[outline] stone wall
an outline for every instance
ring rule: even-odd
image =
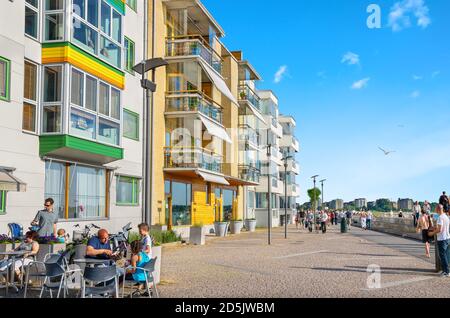
[[[412,218],[386,217],[378,217],[372,220],[372,230],[402,236],[421,240],[421,234],[416,233]],[[360,217],[353,218],[353,225],[359,227],[360,227],[360,219]]]

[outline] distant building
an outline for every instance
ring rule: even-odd
[[[373,209],[374,209],[376,205],[375,201],[369,201],[367,204],[367,208],[372,210]]]
[[[398,203],[394,201],[391,202],[392,208],[394,210],[398,210]]]
[[[354,200],[354,204],[356,208],[356,209],[367,208],[367,200],[364,198],[358,198],[360,199],[356,199]]]
[[[344,209],[344,201],[341,199],[337,199],[330,202],[329,203],[329,208],[333,210],[340,210]]]
[[[412,211],[414,202],[413,201],[412,199],[398,199],[397,203],[398,205],[398,209],[405,211]]]

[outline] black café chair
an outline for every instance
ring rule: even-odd
[[[82,279],[82,288],[81,297],[84,298],[87,296],[89,297],[98,296],[104,297],[113,295],[114,294],[117,299],[119,296],[119,280],[117,272],[116,265],[109,266],[85,267]],[[88,282],[92,286],[86,286]],[[115,283],[108,283],[113,280]]]

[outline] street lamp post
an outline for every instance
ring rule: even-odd
[[[314,218],[313,222],[315,228],[316,226],[316,199],[315,195],[316,183],[316,178],[320,176],[319,175],[315,175],[311,177],[313,180],[313,192],[314,190],[313,199],[313,214]],[[317,232],[317,229],[316,230]]]
[[[149,142],[151,133],[153,128],[149,123],[152,123],[153,112],[151,110],[153,109],[153,105],[149,105],[149,100],[150,94],[153,94],[156,90],[156,83],[145,78],[145,74],[150,70],[154,71],[156,68],[168,65],[167,61],[161,58],[151,58],[153,59],[144,60],[133,67],[134,71],[141,75],[141,86],[145,95],[145,99],[144,112],[145,116],[144,127],[145,136],[143,138],[143,188],[142,195],[143,221],[151,226],[152,220],[152,193],[153,155],[153,144]]]
[[[285,214],[285,239],[287,239],[287,170],[288,164],[286,160],[294,158],[291,156],[287,156],[283,158],[284,164],[284,184],[285,192],[284,190],[285,198],[284,202]]]
[[[321,184],[321,189],[322,201],[321,206],[323,210],[324,204],[324,192],[323,188],[324,189],[323,185],[324,183],[327,179],[324,179],[319,181]]]
[[[271,167],[270,163],[271,149],[272,146],[270,141],[269,140],[269,133],[270,127],[267,131],[267,151],[268,169],[267,173],[268,177],[268,245],[271,245],[271,236],[272,218],[271,197]]]

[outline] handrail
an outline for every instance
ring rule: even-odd
[[[207,153],[212,156],[222,157],[224,156],[217,153],[216,153],[211,150],[205,148],[193,146],[173,146],[167,147],[168,146],[164,147],[164,150],[168,152],[168,150],[172,151],[173,150],[182,150],[187,149],[189,152],[200,151],[204,153]]]
[[[184,95],[191,94],[195,94],[199,95],[206,100],[211,103],[215,105],[212,105],[218,108],[223,109],[223,108],[220,104],[216,102],[210,97],[203,92],[198,90],[181,90],[179,91],[166,91],[166,97],[173,98],[167,95],[175,95],[174,97],[179,97],[177,95],[181,95],[186,94]]]
[[[168,36],[166,37],[166,41],[183,40],[192,40],[192,39],[200,41],[202,45],[204,45],[206,49],[208,49],[218,57],[219,57],[222,63],[224,60],[219,53],[215,51],[203,37],[202,35],[198,34],[193,34],[189,35],[184,35],[172,36]]]

